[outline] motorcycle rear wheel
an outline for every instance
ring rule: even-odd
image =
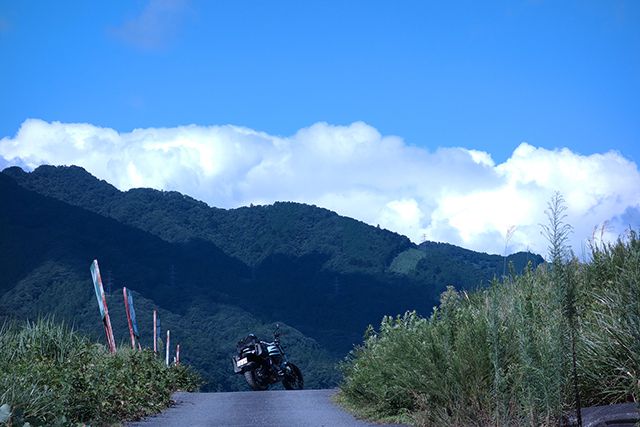
[[[253,391],[263,391],[268,389],[268,384],[261,381],[259,377],[254,370],[244,371],[244,376],[246,381]]]
[[[288,390],[302,390],[304,387],[304,381],[302,373],[298,367],[292,363],[288,363],[287,367],[285,369],[285,375],[282,381],[284,388]]]

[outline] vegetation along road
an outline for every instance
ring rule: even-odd
[[[351,426],[355,427],[380,426],[382,424],[370,424],[356,419],[330,400],[336,390],[317,390],[285,391],[277,390],[261,392],[199,393],[175,393],[174,398],[176,405],[158,415],[139,422],[126,424],[130,427],[173,426],[322,426]]]

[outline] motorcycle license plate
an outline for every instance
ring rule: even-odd
[[[237,361],[237,366],[240,367],[241,367],[249,363],[248,359],[246,358],[242,358]]]

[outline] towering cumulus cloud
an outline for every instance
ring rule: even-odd
[[[568,203],[568,220],[574,227],[572,245],[578,254],[596,226],[608,223],[603,237],[611,239],[628,228],[640,226],[640,176],[636,164],[613,152],[584,156],[565,149],[551,151],[522,143],[504,163],[496,164],[488,153],[464,148],[443,148],[433,152],[405,144],[400,137],[382,135],[374,128],[362,122],[340,127],[319,122],[288,137],[280,137],[237,126],[192,126],[140,129],[125,133],[88,124],[52,123],[32,119],[24,122],[15,137],[0,139],[0,166],[13,164],[34,168],[41,164],[78,165],[124,190],[141,187],[180,191],[220,208],[287,200],[314,204],[406,235],[416,242],[426,239],[449,242],[473,249],[497,253],[504,252],[507,231],[514,226],[515,231],[509,242],[509,251],[529,249],[546,254],[546,244],[539,232],[547,202],[554,191],[560,191]]]

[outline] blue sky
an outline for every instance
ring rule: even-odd
[[[640,3],[633,1],[512,1],[485,2],[277,1],[171,1],[159,2],[157,17],[146,23],[138,22],[149,2],[13,2],[3,1],[0,7],[0,50],[4,59],[1,69],[0,136],[12,136],[26,118],[91,123],[124,131],[136,128],[192,124],[237,124],[279,135],[287,135],[321,120],[340,125],[363,120],[386,134],[396,134],[411,144],[427,147],[462,146],[488,151],[497,160],[504,160],[521,141],[548,148],[565,146],[584,154],[615,149],[638,162],[640,155]]]
[[[0,1],[0,166],[75,163],[124,189],[139,186],[180,190],[220,207],[287,199],[317,204],[402,233],[417,241],[425,237],[498,253],[512,224],[520,228],[513,238],[514,249],[543,248],[536,231],[549,194],[559,189],[575,208],[570,213],[578,225],[576,245],[599,223],[613,224],[611,236],[640,221],[640,176],[636,167],[640,157],[640,1],[450,1],[215,1],[157,0],[109,2]],[[501,217],[491,210],[478,214],[477,204],[492,199],[505,214]]]

